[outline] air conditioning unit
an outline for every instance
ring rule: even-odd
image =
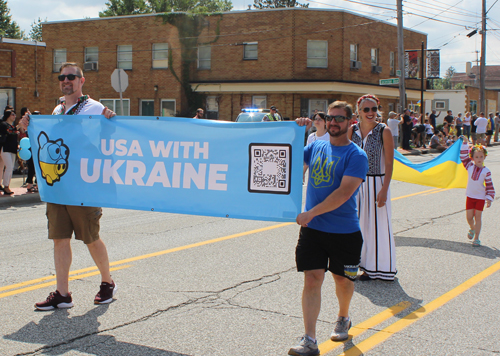
[[[362,65],[363,64],[359,61],[350,61],[350,68],[353,69],[361,69]]]
[[[382,71],[382,67],[380,66],[372,66],[372,73],[381,73]]]
[[[98,63],[96,62],[87,62],[85,63],[84,64],[84,71],[96,71],[98,67]]]

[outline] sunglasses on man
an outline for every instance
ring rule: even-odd
[[[326,121],[331,122],[333,120],[337,123],[341,123],[349,119],[345,116],[339,115],[332,116],[328,115],[325,115],[325,117]]]
[[[70,81],[72,81],[76,79],[76,77],[80,78],[83,76],[73,74],[69,74],[67,75],[59,75],[58,77],[59,81],[63,82],[66,78]]]

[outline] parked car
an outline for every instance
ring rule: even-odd
[[[238,122],[259,122],[263,121],[264,116],[270,112],[270,110],[268,109],[259,109],[250,108],[246,109],[243,109],[237,117],[235,121]]]

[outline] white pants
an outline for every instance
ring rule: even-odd
[[[2,147],[2,149],[0,155],[2,159],[0,163],[0,181],[1,181],[3,177],[3,185],[4,187],[8,187],[12,178],[14,167],[16,154],[8,152],[4,152]],[[4,173],[4,169],[5,167],[5,171]]]

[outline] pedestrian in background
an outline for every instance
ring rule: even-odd
[[[376,122],[379,101],[376,96],[368,94],[359,98],[357,102],[357,110],[361,122],[351,127],[349,138],[367,153],[369,168],[366,178],[360,187],[357,200],[359,222],[363,238],[363,243],[361,256],[360,267],[363,273],[359,278],[364,281],[379,279],[392,282],[397,272],[396,266],[395,243],[392,230],[390,192],[390,184],[393,170],[394,154],[394,149],[391,130],[383,124]]]
[[[196,112],[196,115],[192,118],[197,119],[203,119],[204,117],[204,110],[202,108],[198,108]]]
[[[410,142],[413,125],[412,121],[410,117],[410,113],[409,109],[405,109],[402,124],[402,148],[405,150],[410,150]]]
[[[462,113],[458,113],[457,117],[455,119],[455,126],[457,138],[458,137],[462,135],[463,121],[462,117]]]
[[[14,124],[16,120],[16,114],[14,110],[5,110],[4,114],[0,123],[0,138],[1,136],[0,144],[1,148],[0,153],[2,160],[0,163],[0,183],[3,179],[3,195],[12,195],[15,193],[10,188],[10,183],[12,178],[16,156],[18,148],[18,139],[19,129]]]
[[[467,111],[463,120],[463,135],[467,137],[467,141],[468,140],[470,139],[471,131],[471,113]]]
[[[495,126],[494,135],[494,142],[498,142],[498,138],[500,129],[500,113],[498,112],[497,111],[494,121],[494,128]]]
[[[486,134],[489,121],[489,120],[485,117],[483,112],[481,112],[479,117],[475,120],[474,124],[476,127],[476,135],[477,143],[483,145],[487,144],[486,143],[485,138],[486,140]]]
[[[487,129],[486,134],[486,146],[491,146],[491,139],[493,135],[493,133],[495,129],[494,123],[495,119],[493,113],[489,113]]]
[[[270,109],[270,113],[266,114],[263,118],[263,121],[281,121],[281,116],[278,114],[277,109],[275,106],[271,106]]]
[[[394,144],[394,149],[397,149],[399,146],[399,127],[401,123],[401,120],[400,115],[396,114],[395,112],[391,111],[388,116],[387,123],[387,125],[390,129],[392,136]]]

